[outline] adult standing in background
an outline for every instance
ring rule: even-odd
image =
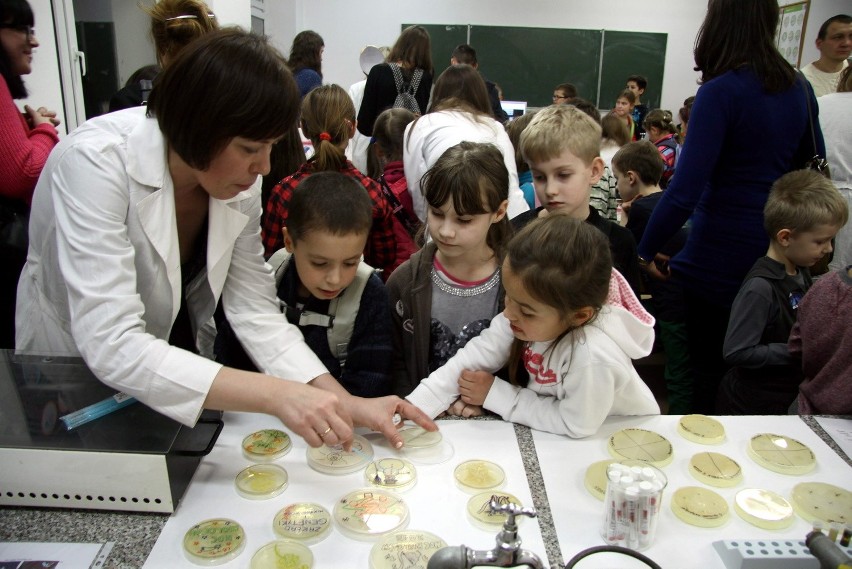
[[[498,121],[505,124],[509,117],[500,104],[501,98],[498,92],[496,84],[486,78],[480,73],[485,83],[494,117]],[[473,47],[468,44],[460,44],[454,50],[451,56],[450,64],[453,65],[464,63],[470,65],[478,71],[478,63],[476,51]]]
[[[841,14],[832,17],[825,21],[819,29],[815,44],[820,53],[819,59],[802,67],[801,71],[811,84],[817,97],[836,92],[840,74],[849,66],[848,59],[852,53],[852,16],[845,14]]]
[[[348,444],[356,424],[382,431],[396,446],[403,444],[391,419],[395,412],[414,419],[432,431],[436,426],[411,405],[392,397],[367,400],[350,396],[322,365],[297,331],[279,311],[273,274],[263,258],[260,237],[260,176],[268,171],[270,147],[297,122],[299,92],[282,56],[261,37],[235,28],[212,32],[191,43],[167,66],[154,87],[147,109],[133,108],[92,118],[66,137],[51,154],[34,194],[31,223],[33,237],[18,292],[16,348],[26,352],[80,355],[99,380],[134,397],[176,421],[192,427],[203,408],[260,412],[274,415],[312,446]],[[232,328],[262,373],[252,373],[225,367],[205,357],[203,329],[220,301]]]
[[[136,71],[128,81],[127,85],[121,89],[111,98],[109,108],[110,112],[145,104],[151,89],[154,77],[177,56],[180,51],[195,39],[219,27],[216,18],[207,5],[200,0],[160,0],[151,6],[141,8],[151,17],[150,33],[153,40],[158,66],[146,66]],[[142,76],[147,70],[148,76]]]
[[[852,211],[852,66],[848,66],[841,74],[836,93],[826,95],[818,98],[821,129],[825,140],[826,152],[833,183],[847,201],[850,211]],[[834,254],[829,267],[833,270],[842,270],[852,263],[852,223],[848,223],[838,231],[835,239]]]
[[[58,141],[56,114],[42,107],[35,110],[25,104],[23,115],[13,100],[28,97],[22,76],[32,72],[33,50],[40,45],[34,33],[34,14],[26,0],[0,0],[0,214],[3,227],[17,217],[21,220],[18,225],[20,239],[17,245],[4,242],[0,245],[0,261],[3,267],[0,278],[0,348],[12,348],[14,344],[14,311],[17,282],[26,258],[25,220],[36,183],[49,154]]]
[[[382,111],[393,106],[398,94],[394,74],[393,66],[397,67],[401,73],[404,82],[410,82],[418,69],[422,71],[422,76],[413,95],[419,109],[409,109],[416,114],[424,114],[428,108],[434,70],[431,55],[431,41],[428,31],[422,26],[414,25],[406,28],[400,35],[391,49],[385,63],[373,67],[368,76],[363,98],[357,118],[357,127],[359,132],[368,137],[372,136],[372,131],[375,120]]]
[[[324,42],[321,36],[312,30],[305,30],[297,34],[293,40],[288,61],[288,65],[295,79],[302,99],[309,92],[322,84],[322,61],[324,49]]]
[[[712,413],[718,385],[726,368],[721,354],[731,306],[746,272],[769,246],[763,226],[763,208],[773,182],[783,174],[803,166],[815,153],[826,155],[817,116],[809,117],[808,103],[816,115],[817,103],[810,87],[783,58],[775,47],[774,35],[779,16],[777,0],[710,0],[706,17],[698,33],[694,55],[701,82],[690,117],[689,133],[678,160],[678,172],[656,206],[638,250],[640,261],[653,277],[664,278],[654,261],[663,246],[691,217],[691,229],[684,249],[670,260],[670,274],[683,283],[691,360],[694,367],[696,412]],[[811,137],[810,121],[814,122],[816,149]]]

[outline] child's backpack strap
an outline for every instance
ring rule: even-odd
[[[348,352],[348,345],[352,336],[363,293],[368,281],[374,272],[373,268],[362,260],[358,267],[354,281],[337,297],[330,302],[329,312],[333,315],[333,324],[328,330],[328,341],[331,352],[338,360],[343,369]]]
[[[357,269],[356,276],[352,283],[337,297],[330,301],[328,314],[320,314],[301,310],[298,322],[300,326],[309,325],[322,326],[326,328],[329,348],[333,356],[340,362],[341,368],[344,366],[356,318],[360,307],[360,303],[363,292],[370,277],[374,272],[374,268],[361,260]],[[277,288],[279,285],[288,266],[291,255],[286,248],[282,248],[275,252],[267,262],[273,269]],[[279,299],[282,311],[286,312],[291,308],[283,300]]]

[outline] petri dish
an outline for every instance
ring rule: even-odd
[[[447,546],[444,540],[430,532],[414,530],[403,530],[391,533],[380,539],[371,549],[369,561],[371,569],[398,569],[402,567],[409,569],[426,569],[429,559],[440,549]]]
[[[734,498],[734,509],[744,520],[759,528],[768,530],[785,528],[790,526],[794,519],[792,506],[788,501],[778,494],[768,490],[751,488],[739,491]]]
[[[245,437],[242,442],[243,453],[249,459],[256,462],[270,462],[278,459],[287,454],[290,450],[292,446],[291,440],[288,434],[281,430],[275,429],[264,429],[255,432]]]
[[[711,486],[720,487],[731,487],[740,483],[743,477],[740,465],[735,461],[724,454],[713,452],[696,453],[690,460],[689,467],[690,474],[699,481]]]
[[[847,527],[852,523],[852,492],[830,484],[818,482],[805,482],[794,486],[791,497],[791,502],[796,513],[810,523],[821,521],[827,524],[838,523]]]
[[[501,528],[507,516],[501,512],[492,512],[490,507],[491,501],[496,501],[498,505],[502,505],[510,503],[514,504],[518,506],[522,506],[521,502],[514,495],[501,491],[486,491],[473,496],[469,500],[467,506],[468,519],[477,527],[490,532]],[[523,516],[516,516],[516,523],[523,519]]]
[[[708,416],[699,414],[684,415],[678,423],[677,429],[679,434],[688,440],[701,444],[712,445],[721,444],[725,439],[725,430],[723,425],[717,420]]]
[[[380,538],[392,532],[406,528],[409,518],[409,510],[407,505],[396,492],[375,488],[352,491],[338,500],[334,508],[333,514],[336,525],[344,535],[353,539],[364,540],[372,540]]]
[[[414,465],[405,459],[392,457],[390,458],[383,458],[375,460],[368,465],[365,470],[365,479],[368,484],[375,487],[396,491],[403,491],[413,487],[417,480],[417,473]]]
[[[591,495],[602,501],[605,499],[606,490],[608,482],[607,475],[607,468],[617,460],[608,458],[607,460],[598,461],[590,465],[585,472],[584,481],[584,485]]]
[[[346,452],[340,444],[330,447],[326,445],[316,448],[308,447],[307,452],[307,461],[310,467],[317,471],[325,474],[338,475],[348,474],[364,468],[373,459],[373,449],[371,444],[363,435],[355,434],[353,439],[351,452]]]
[[[640,460],[661,467],[671,463],[673,456],[673,450],[670,441],[660,434],[648,430],[636,428],[628,428],[615,433],[609,438],[608,449],[611,455],[620,460],[627,459]]]
[[[462,490],[468,493],[475,494],[480,493],[486,490],[498,489],[502,487],[505,481],[505,474],[502,468],[498,465],[489,461],[476,459],[478,460],[469,460],[461,463],[454,469],[454,476],[457,486]]]
[[[671,499],[671,508],[676,517],[686,523],[698,527],[711,528],[723,525],[729,517],[729,506],[725,499],[717,493],[711,490],[699,487],[689,486],[677,489]]]
[[[191,527],[184,536],[183,547],[186,557],[195,564],[210,566],[227,563],[237,557],[245,547],[246,536],[244,530],[240,524],[233,520],[225,518],[216,518],[203,521]]]
[[[454,454],[454,448],[448,440],[443,439],[438,443],[432,446],[420,447],[411,447],[403,446],[399,454],[415,464],[430,465],[441,464],[450,460]]]
[[[331,515],[327,509],[317,503],[301,502],[288,505],[277,513],[273,520],[273,530],[279,537],[308,545],[320,542],[330,534],[332,528]]]
[[[268,543],[257,550],[251,560],[250,569],[281,569],[285,568],[300,569],[311,569],[313,565],[313,555],[310,549],[303,544],[287,540],[277,540]]]
[[[807,473],[814,469],[816,464],[816,459],[812,450],[801,442],[785,436],[768,433],[762,433],[752,437],[747,448],[748,455],[757,463],[765,468],[782,474],[799,475]]]
[[[238,494],[247,499],[269,499],[279,495],[285,490],[288,484],[288,475],[285,469],[275,464],[257,464],[248,467],[239,472],[235,479],[235,487]]]
[[[435,446],[442,442],[443,437],[440,431],[429,432],[417,425],[411,425],[400,428],[398,432],[404,443],[403,448],[416,449],[427,448]]]

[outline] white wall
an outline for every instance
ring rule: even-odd
[[[15,101],[22,110],[25,103],[34,108],[42,106],[57,111],[62,124],[59,128],[60,133],[65,133],[64,126],[66,122],[61,87],[59,79],[59,65],[54,30],[54,22],[51,6],[51,0],[29,0],[34,13],[36,36],[41,45],[35,50],[32,66],[33,72],[23,78],[30,96],[26,100]]]
[[[123,86],[129,77],[140,67],[156,63],[156,54],[150,34],[150,17],[138,7],[137,2],[129,2],[125,0],[111,0],[115,34],[117,63],[119,75],[119,87]]]

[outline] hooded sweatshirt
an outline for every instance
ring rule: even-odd
[[[652,393],[633,367],[631,360],[650,354],[654,339],[654,319],[642,307],[621,275],[614,269],[608,302],[591,322],[569,333],[554,345],[553,341],[527,343],[523,355],[523,363],[530,376],[527,386],[523,387],[495,378],[483,404],[484,408],[500,415],[505,420],[526,425],[532,428],[577,438],[593,435],[609,415],[642,415],[659,414],[659,407]],[[489,328],[473,339],[442,367],[431,374],[406,398],[431,417],[435,417],[449,407],[459,396],[457,381],[463,370],[481,370],[493,373],[506,365],[514,337],[508,319],[501,313],[493,319]]]

